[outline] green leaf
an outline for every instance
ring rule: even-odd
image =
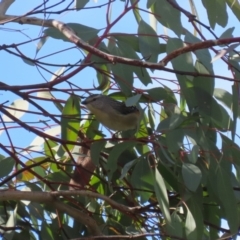
[[[183,236],[183,222],[181,218],[176,211],[174,211],[171,216],[171,225],[169,224],[166,225],[168,234],[171,235],[173,235],[177,237],[182,238]]]
[[[236,131],[237,125],[237,121],[239,106],[239,84],[234,83],[232,86],[232,108],[231,108],[233,115],[233,122],[231,130],[232,134],[232,139],[234,142]]]
[[[69,97],[63,109],[61,119],[61,134],[62,140],[67,141],[76,141],[78,137],[78,133],[80,124],[80,109],[79,98],[73,95]],[[68,149],[71,150],[74,146],[74,145],[67,144]]]
[[[235,79],[239,79],[240,77],[240,72],[238,70],[240,67],[239,63],[237,61],[233,60],[230,59],[229,62],[230,63],[232,67],[231,68],[234,73]],[[238,55],[237,57],[239,57]]]
[[[30,202],[28,201],[19,201],[18,204],[17,214],[21,217],[24,218],[24,217],[26,218],[30,218],[30,216],[27,210],[26,209],[24,202],[27,204]]]
[[[232,187],[231,181],[228,174],[226,173],[224,169],[220,168],[219,168],[217,172],[216,180],[217,184],[216,188],[217,188],[218,195],[221,200],[225,212],[229,227],[230,227],[231,233],[236,233],[239,225],[239,214],[237,210],[237,205],[235,196]]]
[[[39,203],[33,202],[29,202],[31,203],[27,205],[27,208],[31,216],[32,215],[34,217],[35,217],[39,220],[43,220],[44,212],[44,210],[43,205],[42,207]]]
[[[171,116],[165,119],[160,122],[157,128],[157,131],[161,132],[163,131],[172,130],[180,126],[186,118],[186,117],[181,114],[175,113],[174,112]]]
[[[140,52],[139,45],[139,40],[137,36],[133,36],[132,34],[120,33],[114,33],[114,38],[118,40],[119,41],[124,42],[124,43],[129,45],[134,51],[139,52]]]
[[[198,187],[200,183],[202,178],[202,174],[200,169],[197,166],[190,163],[183,163],[182,168],[182,174],[184,182],[187,188],[192,191],[195,192]]]
[[[187,208],[187,212],[185,224],[185,233],[188,240],[196,240],[197,238],[197,229],[196,222],[190,210],[188,209]]]
[[[154,187],[157,199],[164,216],[168,224],[171,224],[171,219],[169,211],[169,205],[167,192],[164,180],[159,172],[157,168],[155,168],[154,175],[155,180],[154,183]]]
[[[204,223],[204,221],[202,211],[202,205],[203,203],[199,201],[199,196],[196,194],[195,194],[187,201],[187,205],[194,219],[196,227],[196,229],[194,229],[194,233],[195,231],[197,235],[196,239],[203,239]],[[199,194],[203,195],[202,194],[202,189],[200,189]]]
[[[205,218],[207,222],[211,223],[211,225],[209,225],[209,239],[218,239],[220,237],[219,234],[218,229],[212,226],[221,226],[221,219],[220,217],[221,215],[219,206],[215,205],[214,207],[214,205],[210,203],[209,205],[207,204],[205,204],[203,211],[204,216],[204,220]]]
[[[160,161],[159,161],[158,165],[158,169],[160,173],[164,179],[167,184],[175,191],[179,191],[179,186],[178,179],[174,172],[168,166],[168,164],[162,164],[163,159],[162,155],[160,158],[162,161]],[[160,154],[162,153],[161,149],[160,151],[159,150]]]
[[[189,155],[188,156],[189,161],[194,164],[197,162],[199,151],[199,146],[198,145],[194,145]]]
[[[182,54],[172,60],[172,62],[174,69],[178,70],[194,72],[192,55],[189,53],[184,53],[186,54]],[[184,44],[182,40],[177,38],[171,38],[168,40],[167,47],[167,54],[169,54],[179,49],[180,48],[184,47]],[[186,79],[186,76],[185,77]]]
[[[139,101],[142,95],[143,94],[137,94],[133,96],[128,98],[125,102],[126,106],[132,106],[136,105]]]
[[[235,28],[236,27],[231,27],[227,29],[221,34],[221,37],[220,35],[219,39],[232,38],[233,38],[233,32]]]
[[[166,134],[166,140],[169,152],[173,152],[178,153],[183,144],[184,133],[183,129],[172,129],[174,130],[167,131]]]
[[[60,185],[61,187],[61,190],[66,190],[68,189],[66,185],[61,186],[62,181],[63,182],[67,183],[68,181],[69,183],[69,174],[68,176],[65,172],[61,171],[57,171],[59,172],[54,172],[47,175],[46,178],[47,179],[50,181],[57,183],[59,184],[55,184],[51,187],[55,188],[53,189],[59,191],[60,189]],[[53,190],[52,188],[51,190]]]
[[[148,117],[150,126],[153,131],[156,127],[155,126],[156,119],[155,118],[155,114],[154,110],[155,111],[153,107],[153,104],[149,103],[148,108]]]
[[[107,162],[107,169],[109,170],[108,175],[111,180],[112,175],[115,171],[117,168],[117,164],[118,158],[121,154],[121,153],[127,149],[132,148],[136,145],[136,142],[134,141],[126,141],[128,142],[123,142],[118,144],[115,146],[114,147],[109,154],[109,156]],[[131,161],[131,159],[128,160]]]
[[[90,1],[88,0],[76,0],[75,3],[75,7],[77,11],[78,9],[78,11],[84,8],[84,6]]]
[[[139,8],[138,2],[137,5],[135,0],[130,0],[131,5],[134,5],[133,9],[132,10],[132,11],[137,22],[138,24],[142,18],[140,14],[140,12],[138,8]]]
[[[180,11],[173,7],[170,3],[165,1],[166,0],[157,0],[154,5],[151,6],[152,11],[159,22],[159,23],[168,28],[172,30],[175,34],[179,36],[182,34],[182,30],[181,19]]]
[[[111,67],[114,77],[114,79],[119,86],[121,90],[126,96],[130,96],[132,95],[133,77],[133,71],[132,67],[122,64],[112,64]],[[124,54],[121,49],[115,46],[112,46],[110,51],[111,53],[111,54],[119,56],[124,56]]]
[[[103,65],[98,65],[97,77],[99,85],[99,86],[96,87],[97,90],[102,90],[100,91],[105,92],[110,86],[110,79],[107,73],[109,72],[109,69],[107,65],[105,64],[101,64]]]
[[[230,178],[231,168],[227,168],[224,166],[222,166],[224,162],[224,160],[222,160],[223,162],[216,162],[212,161],[210,167],[210,173],[208,176],[209,182],[209,186],[210,184],[209,191],[211,188],[213,192],[216,197],[216,201],[221,204],[220,205],[222,210],[223,210],[224,216],[228,222],[229,227],[232,234],[236,233],[240,222],[238,208],[236,198],[234,194],[232,183]]]
[[[231,110],[232,102],[232,94],[227,91],[223,89],[217,88],[215,88],[214,91],[214,97],[218,99],[222,103]]]
[[[57,146],[57,143],[54,141],[50,140],[46,140],[44,143],[44,151],[45,155],[50,157],[54,157],[54,156],[56,152],[56,150],[52,149]]]
[[[208,18],[211,28],[214,29],[216,24],[218,24],[223,27],[224,27],[227,25],[228,21],[228,16],[226,6],[226,2],[222,0],[211,0],[213,1],[206,0],[202,0],[203,5],[205,8],[207,12],[208,16]]]
[[[50,225],[44,222],[42,222],[42,224],[41,229],[42,229],[40,233],[41,233],[41,238],[44,239],[54,240],[53,231],[52,233],[53,229],[51,226],[51,223]]]
[[[82,128],[83,129],[85,129],[87,138],[90,139],[95,139],[93,140],[101,139],[99,138],[106,136],[103,133],[98,130],[100,123],[96,119],[92,119],[92,116],[88,115],[88,119],[89,118],[91,119],[86,120],[83,125]]]
[[[97,71],[99,64],[105,64],[106,62],[100,57],[94,54],[89,53],[87,50],[83,49],[84,52],[86,56],[90,56],[90,57],[89,61],[92,62],[93,66]],[[97,34],[96,36],[92,38],[88,41],[91,46],[96,46],[97,42],[98,44],[98,50],[99,50],[107,54],[111,53],[109,52],[107,47],[104,41],[99,43],[99,38]],[[110,65],[107,66],[110,67]],[[108,72],[107,75],[109,74]],[[83,60],[82,62],[84,62]]]
[[[48,39],[48,37],[44,36],[43,35],[38,43],[37,42],[36,54],[39,52]]]
[[[147,8],[150,8],[156,1],[157,0],[147,0]]]
[[[100,156],[101,151],[104,149],[106,142],[104,141],[96,141],[92,143],[90,147],[90,149],[91,159],[96,166],[98,166],[99,162]]]
[[[213,94],[214,89],[215,81],[213,77],[204,77],[200,76],[202,77],[194,77],[193,83],[196,88],[200,88],[207,92],[211,95]],[[198,73],[202,74],[211,75],[211,72],[210,72],[204,67],[207,66],[209,70],[212,66],[209,62],[208,66],[207,64],[203,65],[201,62],[197,61],[196,60],[195,69],[196,69]],[[213,74],[213,71],[212,72]]]
[[[167,100],[173,103],[176,103],[176,101],[172,92],[170,89],[159,87],[155,87],[157,88],[154,88],[146,90],[146,93],[147,91],[148,95],[146,95],[149,99],[150,100],[156,101],[157,102],[163,100]]]
[[[218,128],[219,129],[223,131],[225,131],[229,129],[232,129],[232,125],[233,126],[231,118],[226,110],[219,104],[213,98],[211,109],[211,115],[210,115],[212,120],[213,126]]]
[[[35,240],[36,238],[32,235],[29,234],[32,232],[28,231],[31,229],[29,228],[30,229],[25,229],[21,230],[21,232],[19,233],[15,231],[14,234],[13,240],[24,239],[28,239]],[[4,234],[4,239],[8,240],[12,239],[10,238]],[[24,225],[24,222],[23,223]],[[21,223],[20,224],[21,226]]]
[[[207,49],[202,49],[194,51],[194,53],[200,62],[204,65],[207,70],[204,70],[206,71],[208,70],[212,75],[213,73],[213,66],[211,62],[211,55],[209,51],[209,49],[205,48]],[[190,32],[186,30],[185,39],[184,38],[185,42],[186,42],[194,44],[194,43],[198,43],[203,42],[200,39],[195,36]],[[207,81],[209,81],[209,78],[206,78]],[[201,84],[205,82],[203,81],[201,81]],[[214,78],[210,78],[212,82],[212,80]]]
[[[139,24],[138,30],[139,40],[139,47],[142,55],[145,60],[156,63],[158,59],[159,42],[158,37],[156,33],[152,27],[148,25],[145,21],[141,20]]]
[[[23,61],[24,62],[27,64],[31,66],[35,66],[34,60],[31,59],[27,57],[21,57],[21,58]]]
[[[149,166],[147,159],[144,157],[140,157],[138,160],[136,165],[135,166],[131,175],[131,181],[130,181],[133,187],[134,188],[143,190],[141,191],[136,191],[138,197],[140,197],[140,201],[142,204],[149,200],[150,197],[152,196],[154,188],[154,182],[155,182],[153,174],[150,169]]]
[[[83,41],[87,42],[97,37],[97,35],[100,30],[86,26],[81,24],[75,23],[69,23],[68,22],[67,27],[70,27],[78,37],[80,37]],[[45,35],[56,39],[60,39],[64,41],[71,42],[71,40],[64,36],[58,29],[52,27],[44,30]]]
[[[11,157],[6,157],[8,158],[0,159],[0,178],[2,178],[8,176],[9,174],[13,169],[15,162],[15,160]]]
[[[226,136],[222,134],[220,134],[222,141],[222,149],[224,146],[224,153],[227,149],[228,150],[227,155],[228,155],[226,160],[229,161],[229,159],[232,161],[236,168],[236,165],[240,166],[240,160],[238,156],[240,155],[240,149],[238,145],[231,140]]]
[[[210,121],[213,125],[213,126],[224,131],[231,128],[232,124],[232,121],[229,115],[225,109],[208,93],[200,88],[189,88],[185,90],[185,94],[188,94],[187,101],[192,112],[193,107],[196,109],[198,109],[201,116],[201,120],[203,124],[209,124]]]
[[[138,76],[139,80],[146,86],[150,83],[152,83],[152,81],[147,70],[144,68],[137,67],[133,66],[130,66],[130,67],[134,73]],[[140,60],[138,56],[134,50],[127,44],[121,41],[117,41],[119,42],[117,43],[119,47],[124,54],[125,57],[133,59]],[[126,68],[126,65],[125,64],[124,69]]]
[[[240,3],[238,1],[234,0],[226,0],[226,2],[228,5],[229,9],[231,9],[234,14],[239,21],[240,21]]]
[[[126,175],[129,170],[137,163],[137,159],[131,161],[127,163],[126,163],[122,169],[121,175],[120,179],[123,179]]]
[[[177,70],[189,72],[195,72],[195,70],[193,66],[193,61],[191,53],[184,53],[186,54],[181,54],[181,55],[175,58],[171,61],[172,64],[174,69]],[[182,94],[183,94],[188,102],[192,100],[188,99],[188,95],[186,91],[188,88],[193,87],[193,78],[192,76],[184,75],[177,74],[177,78],[179,82],[181,89]],[[167,53],[168,54],[169,54],[175,51],[180,48],[184,47],[184,45],[181,39],[174,38],[170,38],[167,43],[167,49],[166,47]]]

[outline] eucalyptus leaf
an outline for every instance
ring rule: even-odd
[[[61,123],[61,131],[62,139],[66,141],[76,141],[78,136],[78,132],[80,123],[79,117],[80,119],[80,109],[79,98],[75,96],[70,96],[65,105],[62,112]],[[67,144],[69,150],[73,148],[75,146],[73,145]]]
[[[187,211],[187,212],[185,224],[185,233],[188,240],[198,239],[197,238],[197,229],[196,222],[192,214],[188,208]]]
[[[127,141],[129,142],[124,142],[120,143],[112,149],[109,155],[107,163],[107,168],[109,171],[109,175],[110,179],[113,173],[117,168],[117,164],[118,158],[123,151],[130,148],[134,147],[136,144],[136,142],[132,141],[133,142]]]
[[[13,169],[15,162],[15,160],[11,157],[6,157],[8,158],[1,159],[0,162],[0,178],[2,178],[9,175],[9,174]]]
[[[184,181],[184,182],[188,189],[192,191],[196,191],[200,183],[202,178],[202,174],[200,169],[195,165],[190,163],[184,163],[182,166],[182,174]]]
[[[176,35],[180,36],[182,33],[182,28],[181,21],[180,12],[175,9],[170,3],[163,0],[157,0],[151,7],[153,13],[155,13],[155,16],[159,22],[161,24],[166,27],[171,29]]]
[[[136,94],[138,95],[135,95],[131,97],[128,98],[125,102],[126,106],[129,106],[127,107],[132,106],[133,106],[137,104],[140,99],[142,95],[140,94]]]
[[[80,9],[84,8],[84,6],[90,1],[88,0],[75,0],[75,6],[77,10],[82,10]]]
[[[147,24],[144,20],[141,20],[139,24],[138,30],[139,38],[139,47],[143,58],[150,62],[157,62],[158,58],[159,41],[156,33],[152,27]]]
[[[105,141],[96,141],[92,143],[90,147],[91,159],[95,165],[98,165],[99,164],[100,154],[104,147],[106,143]]]
[[[164,181],[164,180],[161,175],[157,169],[155,169],[155,174],[154,172],[155,178],[155,182],[154,187],[158,201],[168,224],[171,224],[171,219],[169,211],[169,205],[166,188]]]
[[[71,28],[77,36],[87,42],[95,38],[100,30],[90,27],[77,23],[68,23],[67,26]],[[71,42],[71,40],[64,36],[58,29],[54,28],[48,28],[44,30],[45,35],[51,37],[55,39],[60,39],[64,41]]]

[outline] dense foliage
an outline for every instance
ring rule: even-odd
[[[1,107],[0,157],[0,231],[4,239],[187,239],[189,240],[238,238],[240,223],[240,154],[238,129],[239,105],[239,86],[240,72],[238,47],[239,37],[233,34],[239,31],[239,26],[233,27],[232,21],[240,23],[240,5],[238,1],[228,0],[177,1],[173,0],[123,1],[31,1],[18,9],[19,1],[2,0],[0,4],[1,34],[1,76],[0,88],[2,96]],[[92,93],[102,93],[129,105],[136,105],[142,114],[137,131],[119,132],[115,133],[105,128],[90,115],[81,103],[82,99]]]

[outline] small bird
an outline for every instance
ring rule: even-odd
[[[117,131],[124,131],[137,128],[140,117],[140,113],[139,109],[134,106],[127,107],[124,102],[120,102],[115,100],[108,96],[96,94],[93,94],[86,98],[82,103],[83,104],[89,109],[91,113],[93,113],[98,121],[108,128]]]

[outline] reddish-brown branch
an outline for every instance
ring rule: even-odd
[[[105,53],[95,47],[88,44],[83,41],[77,36],[74,33],[68,26],[58,21],[54,20],[48,20],[44,21],[40,19],[34,18],[25,17],[19,18],[15,16],[6,16],[7,20],[9,17],[12,21],[19,22],[26,24],[38,25],[41,24],[50,27],[55,27],[61,31],[67,38],[79,47],[85,49],[90,53],[95,55],[113,64],[119,63],[146,68],[162,70],[175,73],[194,76],[200,76],[209,77],[209,74],[201,74],[176,70],[165,68],[166,64],[173,59],[182,54],[189,52],[207,48],[218,45],[234,43],[235,42],[239,42],[240,38],[235,38],[214,40],[210,40],[199,43],[193,44],[189,46],[178,49],[167,56],[158,63],[147,62],[139,60],[120,57]],[[57,84],[74,75],[84,68],[81,66],[76,69],[69,74],[52,82],[48,83],[48,85],[44,84],[37,87],[46,87],[50,88]],[[101,38],[99,38],[95,45],[97,46],[101,41]],[[220,78],[227,79],[221,76],[214,76]],[[234,81],[230,78],[226,80]]]

